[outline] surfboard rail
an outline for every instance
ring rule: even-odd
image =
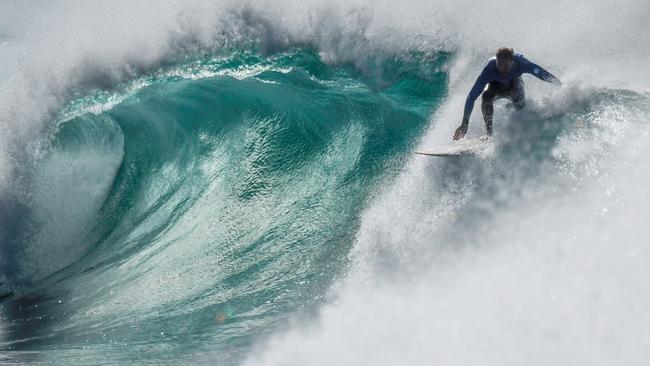
[[[483,154],[494,149],[494,144],[491,140],[483,138],[477,138],[473,139],[466,139],[458,141],[455,141],[451,144],[437,147],[427,150],[415,151],[414,154],[420,155],[441,157],[456,156],[463,156]]]

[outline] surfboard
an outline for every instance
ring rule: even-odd
[[[414,154],[432,156],[444,157],[470,155],[482,155],[494,150],[494,144],[491,140],[483,138],[476,138],[474,139],[465,139],[453,142],[452,144],[414,152]]]

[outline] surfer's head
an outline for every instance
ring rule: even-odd
[[[496,63],[499,73],[503,75],[508,74],[511,70],[513,65],[514,53],[513,48],[502,47],[497,50],[496,55]]]

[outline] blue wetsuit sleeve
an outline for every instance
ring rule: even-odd
[[[555,83],[559,84],[560,80],[552,74],[540,66],[522,57],[522,63],[521,65],[523,73],[528,73],[546,82]]]
[[[464,110],[463,120],[463,124],[467,124],[473,109],[475,101],[482,92],[485,87],[490,80],[488,70],[486,66],[478,77],[468,95],[466,99]]]

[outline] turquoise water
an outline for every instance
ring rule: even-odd
[[[326,65],[312,49],[299,48],[264,56],[249,50],[195,60],[125,83],[115,92],[96,92],[73,100],[61,113],[49,152],[38,163],[51,190],[43,199],[58,201],[44,206],[59,217],[44,223],[35,218],[33,225],[45,225],[41,232],[20,240],[32,241],[33,247],[62,245],[66,255],[23,260],[15,281],[37,288],[22,297],[3,304],[4,332],[3,349],[18,361],[42,363],[100,361],[138,363],[146,360],[177,361],[209,346],[211,359],[236,362],[254,340],[286,325],[287,319],[309,313],[326,300],[327,290],[344,271],[362,211],[378,185],[394,179],[425,129],[428,117],[446,94],[445,54],[406,54],[368,62],[374,65],[371,75],[352,65]],[[87,213],[79,222],[77,211]],[[28,257],[31,253],[17,253],[16,257]]]

